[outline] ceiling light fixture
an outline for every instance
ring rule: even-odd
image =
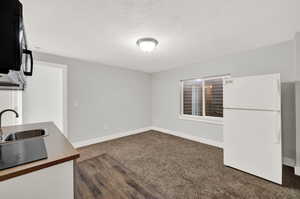
[[[142,38],[138,40],[137,41],[136,43],[137,45],[141,50],[145,52],[149,52],[153,51],[158,44],[158,41],[156,39],[152,38]]]

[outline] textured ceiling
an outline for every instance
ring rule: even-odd
[[[42,0],[21,0],[24,5],[25,21],[30,47],[40,47],[39,51],[103,63],[109,65],[123,67],[148,72],[155,72],[169,69],[175,67],[189,65],[207,59],[276,43],[292,39],[295,32],[300,31],[300,0]],[[155,51],[149,54],[139,50],[136,45],[136,40],[142,37],[153,37],[159,40],[159,45]]]

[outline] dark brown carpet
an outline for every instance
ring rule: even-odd
[[[165,199],[166,197],[159,193],[155,187],[143,183],[143,180],[138,178],[138,176],[118,162],[118,161],[106,154],[104,154],[94,158],[80,162],[76,169],[76,199],[143,199]]]
[[[284,171],[283,186],[278,185],[262,179],[234,169],[223,166],[223,154],[222,149],[157,132],[151,131],[140,134],[126,137],[86,147],[79,150],[81,154],[80,162],[87,159],[93,158],[105,153],[117,160],[121,164],[135,173],[143,182],[144,186],[154,186],[164,194],[168,199],[215,199],[219,198],[230,199],[244,198],[259,199],[269,199],[273,198],[284,199],[300,199],[300,177],[293,175],[293,169],[289,167],[284,167]],[[115,189],[116,193],[119,190]]]

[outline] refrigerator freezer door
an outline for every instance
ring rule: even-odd
[[[224,109],[224,165],[235,168],[280,184],[282,183],[282,158],[281,135],[281,113],[274,111],[260,111],[236,110]]]
[[[224,80],[224,108],[239,109],[239,108],[244,109],[269,110],[275,110],[279,111],[281,102],[280,101],[281,90],[280,85],[280,74],[273,74],[269,75],[263,75],[257,76],[241,77],[229,79]]]

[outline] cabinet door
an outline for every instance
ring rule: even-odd
[[[0,182],[0,187],[1,199],[74,199],[74,178],[73,171],[74,173],[73,161],[69,161],[64,163],[59,164],[46,168],[23,175],[19,176]]]

